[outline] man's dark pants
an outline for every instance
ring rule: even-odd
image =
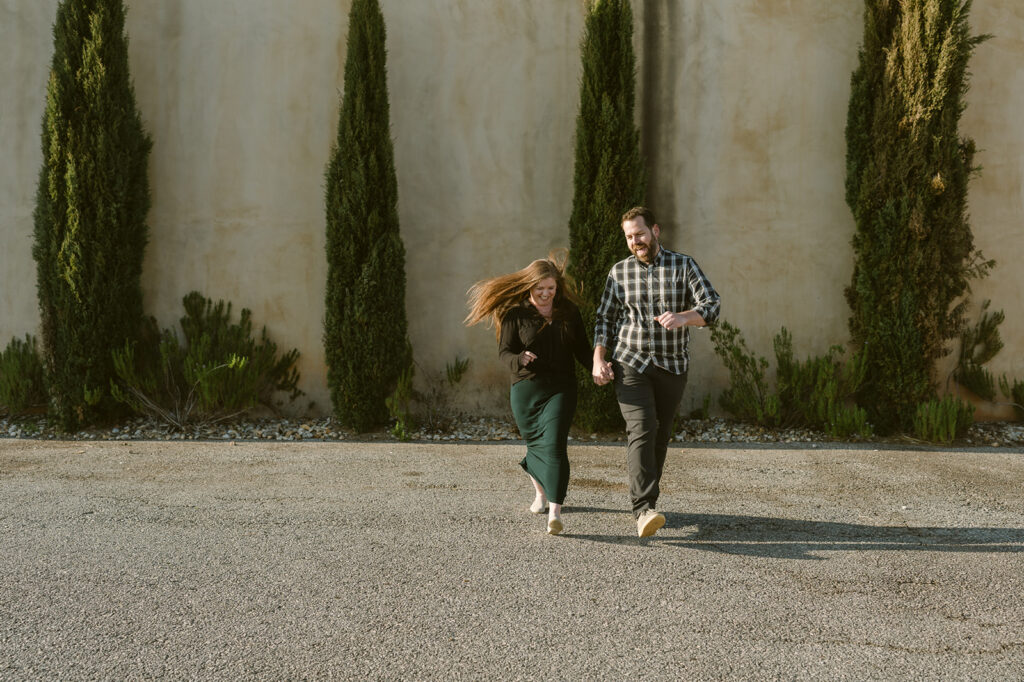
[[[649,364],[642,374],[626,364],[615,362],[615,385],[617,400],[627,427],[627,466],[630,485],[630,495],[635,519],[646,509],[654,509],[660,492],[659,483],[663,470],[675,415],[686,384],[687,374],[677,375]]]

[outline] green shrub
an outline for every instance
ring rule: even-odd
[[[37,349],[35,337],[26,334],[25,341],[14,337],[0,356],[0,409],[11,415],[17,415],[29,409],[46,405],[46,396],[43,365]]]
[[[985,400],[993,401],[996,397],[996,383],[993,375],[982,366],[991,360],[1003,347],[998,328],[1005,318],[1003,311],[988,314],[990,301],[986,300],[981,306],[981,316],[976,325],[965,328],[961,336],[960,350],[957,367],[954,371],[954,377],[958,383]]]
[[[408,441],[415,426],[415,420],[410,409],[410,405],[414,397],[413,382],[414,366],[410,365],[400,376],[395,389],[391,395],[386,399],[385,403],[391,417],[394,421],[391,431],[392,435],[402,441]]]
[[[426,386],[424,391],[416,391],[413,396],[418,405],[419,422],[428,430],[436,432],[441,432],[449,430],[458,416],[457,412],[452,408],[452,390],[460,383],[469,367],[469,358],[456,357],[454,361],[446,364],[445,372],[432,381]]]
[[[941,399],[935,399],[919,404],[916,409],[913,426],[916,437],[930,442],[943,443],[949,443],[964,436],[968,428],[973,422],[974,407],[954,396],[947,396]]]
[[[760,425],[775,426],[781,422],[781,405],[778,396],[770,391],[764,376],[768,366],[767,358],[759,357],[748,349],[739,330],[722,319],[711,330],[711,338],[715,352],[722,360],[730,374],[730,385],[719,398],[720,406],[739,419],[753,422]]]
[[[1024,381],[1014,379],[1012,385],[1009,380],[1005,375],[1000,380],[1000,387],[1004,395],[1011,400],[1014,406],[1018,419],[1024,420]]]
[[[794,359],[790,334],[784,326],[774,340],[774,345],[777,364],[777,385],[783,424],[821,429],[834,438],[847,438],[851,436],[869,437],[873,431],[867,421],[866,411],[852,404],[854,396],[862,385],[866,368],[863,353],[854,354],[849,363],[840,362],[839,357],[843,352],[842,346],[831,346],[824,356],[809,358],[802,363]]]
[[[146,217],[150,204],[147,168],[152,143],[144,129],[130,78],[124,8],[123,0],[63,0],[58,4],[53,29],[54,48],[42,125],[42,159],[34,215],[33,255],[37,268],[37,291],[41,316],[41,338],[50,410],[58,427],[66,431],[117,416],[124,409],[108,392],[113,376],[112,351],[135,339],[144,320],[141,274],[148,231]]]
[[[646,180],[634,110],[636,65],[633,47],[633,16],[629,0],[601,0],[589,3],[581,47],[581,69],[579,110],[576,121],[572,212],[569,221],[570,256],[567,273],[579,286],[583,301],[580,310],[586,329],[593,331],[596,311],[610,268],[628,254],[620,224],[621,215],[632,207],[643,204]],[[619,429],[624,424],[612,387],[595,385],[589,372],[577,366],[579,393],[575,423],[587,431]]]
[[[258,344],[252,337],[251,312],[243,308],[238,323],[231,323],[231,305],[220,301],[216,304],[194,291],[183,298],[186,315],[180,321],[184,339],[183,344],[172,330],[158,331],[155,320],[149,319],[141,344],[129,343],[112,354],[118,381],[112,381],[111,394],[140,414],[157,417],[180,429],[192,424],[214,423],[237,417],[260,404],[273,408],[275,393],[286,392],[290,401],[303,394],[297,387],[299,376],[294,366],[300,353],[294,349],[278,358],[276,344],[270,341],[264,327]]]

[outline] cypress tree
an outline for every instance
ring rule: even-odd
[[[635,59],[632,44],[632,12],[628,0],[595,0],[589,5],[581,47],[582,73],[575,145],[574,195],[570,223],[570,258],[568,273],[579,285],[584,303],[581,311],[587,330],[593,330],[596,309],[611,266],[627,254],[620,222],[622,214],[631,207],[644,204],[645,172],[639,149],[639,134],[634,122],[635,80]],[[622,421],[613,390],[596,386],[585,371],[578,369],[580,385],[577,423],[587,430],[619,428]]]
[[[148,229],[145,221],[150,203],[147,168],[151,142],[143,128],[129,72],[124,6],[121,0],[61,0],[53,29],[54,49],[42,126],[43,165],[40,172],[34,218],[34,243],[43,350],[51,414],[61,428],[68,430],[106,418],[120,409],[109,393],[114,372],[111,353],[137,334],[144,316],[140,280]]]
[[[329,387],[335,416],[343,425],[362,432],[387,421],[386,399],[396,386],[400,375],[412,366],[405,308],[405,253],[399,230],[397,186],[390,129],[386,71],[385,22],[377,0],[354,0],[350,10],[343,92],[336,142],[326,172],[326,243],[328,268],[324,338]]]
[[[853,342],[866,350],[867,377],[859,399],[880,431],[911,430],[917,406],[934,396],[933,370],[936,360],[948,352],[946,343],[959,335],[964,324],[964,297],[970,278],[983,275],[991,265],[975,249],[966,211],[968,181],[973,171],[974,142],[958,133],[958,123],[965,107],[969,57],[984,37],[971,37],[967,23],[971,0],[865,0],[863,44],[853,76],[846,131],[847,147],[846,199],[855,219],[855,268],[846,296],[852,311],[849,324]]]

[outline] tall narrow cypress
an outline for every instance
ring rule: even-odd
[[[54,49],[42,126],[43,165],[40,172],[34,218],[33,255],[37,265],[37,287],[41,316],[42,345],[52,417],[67,431],[108,417],[121,407],[110,396],[110,383],[114,375],[112,352],[137,335],[143,315],[140,279],[147,234],[146,216],[150,203],[147,168],[151,142],[143,128],[129,72],[124,6],[121,0],[61,0],[53,29]]]
[[[865,0],[863,43],[853,77],[846,132],[847,146],[846,198],[857,226],[853,241],[855,268],[846,296],[852,310],[849,325],[854,344],[866,348],[867,378],[859,399],[880,431],[910,430],[917,405],[934,396],[933,372],[936,360],[948,352],[947,342],[961,334],[966,306],[961,299],[971,277],[983,275],[990,266],[975,249],[967,215],[967,183],[973,171],[974,141],[959,134],[958,123],[964,110],[969,58],[984,37],[971,37],[968,22],[971,0]]]
[[[384,423],[388,417],[385,400],[394,389],[401,374],[411,366],[412,358],[408,337],[405,304],[405,251],[399,231],[397,186],[390,129],[386,70],[385,23],[377,0],[354,0],[350,10],[343,92],[336,143],[326,172],[326,243],[328,267],[324,340],[330,392],[335,416],[343,425],[361,432]]]
[[[643,203],[646,179],[639,146],[639,134],[634,122],[635,84],[636,67],[632,41],[633,28],[631,7],[628,0],[593,0],[588,8],[581,48],[582,70],[579,111],[576,123],[574,193],[570,224],[570,258],[568,273],[580,287],[584,304],[581,309],[586,329],[593,330],[596,309],[611,266],[627,254],[619,219],[626,210]],[[613,390],[595,385],[585,371],[579,369],[580,390],[576,422],[587,430],[618,428],[622,422]]]

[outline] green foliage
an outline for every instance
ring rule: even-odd
[[[958,124],[965,107],[969,57],[984,37],[971,36],[968,24],[970,0],[865,0],[864,35],[857,68],[853,73],[846,131],[847,149],[846,199],[855,220],[853,280],[845,292],[852,312],[849,324],[854,344],[865,351],[866,381],[857,398],[882,433],[912,427],[916,406],[934,395],[932,375],[936,360],[947,352],[945,343],[960,334],[964,323],[964,296],[970,278],[983,276],[993,264],[975,250],[966,210],[968,180],[973,172],[974,141],[959,134]]]
[[[25,341],[13,337],[0,356],[0,409],[11,415],[18,415],[31,408],[43,406],[47,403],[44,379],[44,369],[37,348],[35,337],[26,334]]]
[[[571,256],[567,272],[580,287],[583,301],[580,310],[586,329],[593,329],[596,309],[610,268],[627,253],[619,219],[627,209],[643,203],[646,179],[639,146],[639,134],[634,123],[635,81],[636,66],[632,43],[633,26],[632,11],[628,0],[599,0],[590,4],[581,45],[582,76],[580,86],[580,103],[576,126],[574,192],[569,228]],[[585,430],[620,429],[622,421],[613,390],[595,385],[588,372],[578,367],[579,394],[576,423]]]
[[[445,372],[429,383],[424,390],[415,392],[414,397],[418,405],[419,421],[428,431],[441,432],[449,431],[459,413],[452,408],[452,391],[462,380],[468,370],[470,362],[468,358],[456,357],[454,361],[446,364]]]
[[[1004,375],[1000,380],[1000,387],[1004,395],[1012,401],[1016,413],[1019,420],[1024,420],[1024,381],[1014,379],[1011,386],[1010,380]]]
[[[182,344],[172,330],[158,331],[155,320],[149,319],[140,343],[126,342],[122,348],[112,352],[117,378],[111,385],[111,393],[137,413],[157,417],[180,429],[193,424],[213,423],[237,417],[261,403],[272,407],[275,393],[286,392],[291,401],[303,393],[297,388],[299,376],[294,366],[300,353],[294,349],[278,358],[276,344],[270,341],[264,327],[258,343],[254,340],[250,310],[242,309],[238,323],[231,323],[231,305],[220,301],[216,304],[195,291],[183,298],[186,315],[180,321],[184,339]]]
[[[974,407],[953,396],[947,396],[941,399],[933,399],[917,405],[913,425],[914,433],[920,439],[938,443],[949,443],[964,436],[968,428],[973,422]]]
[[[821,429],[834,438],[869,437],[874,432],[868,421],[866,411],[851,404],[853,398],[863,381],[866,369],[863,353],[855,354],[845,363],[840,360],[843,350],[841,346],[832,346],[824,356],[809,358],[801,363],[794,358],[791,335],[784,326],[773,341],[777,365],[777,388],[772,392],[765,377],[770,362],[749,350],[739,330],[722,319],[711,329],[711,337],[715,352],[720,357],[730,374],[730,386],[720,397],[721,407],[739,419],[770,427],[782,425]]]
[[[324,339],[328,384],[335,415],[342,425],[362,432],[387,422],[386,399],[412,364],[405,309],[405,250],[399,231],[396,178],[390,128],[386,73],[385,24],[377,0],[354,0],[350,9],[343,94],[336,141],[326,172],[326,249],[328,266]]]
[[[456,357],[454,361],[446,364],[446,371],[445,375],[449,386],[452,387],[460,383],[469,367],[470,361],[468,358]]]
[[[774,346],[777,364],[777,385],[783,420],[786,424],[821,429],[834,438],[843,439],[853,436],[868,437],[872,434],[865,409],[850,405],[863,381],[866,369],[863,352],[854,354],[848,363],[840,362],[839,357],[843,352],[842,346],[831,346],[824,356],[812,357],[803,362],[795,360],[792,349],[792,337],[784,326],[774,340]]]
[[[402,441],[408,441],[415,426],[415,421],[412,415],[410,407],[414,395],[413,382],[414,366],[409,366],[401,375],[394,391],[385,401],[390,415],[395,422],[392,427],[391,432],[395,437]]]
[[[720,406],[739,419],[767,426],[778,426],[782,419],[780,397],[770,390],[764,375],[768,367],[768,361],[749,350],[739,330],[723,319],[711,328],[711,338],[715,351],[730,373],[730,385],[719,398]]]
[[[403,441],[408,440],[418,424],[422,424],[427,431],[444,432],[449,430],[457,416],[452,409],[452,389],[460,383],[469,367],[470,362],[468,358],[456,357],[454,361],[446,364],[445,371],[429,382],[424,391],[415,390],[413,386],[413,367],[411,366],[403,373],[394,391],[385,401],[393,423],[391,430],[392,435]],[[413,403],[417,406],[414,415]]]
[[[954,377],[958,383],[982,398],[991,401],[996,398],[996,383],[993,375],[982,366],[992,359],[1003,347],[998,328],[1005,318],[1003,311],[988,314],[990,301],[986,300],[981,306],[981,316],[977,324],[972,327],[965,327],[961,337],[960,351],[957,366],[954,372]]]
[[[37,265],[37,290],[41,316],[42,346],[51,413],[60,429],[69,430],[113,416],[120,407],[107,391],[114,374],[111,351],[135,339],[144,319],[140,278],[148,230],[145,221],[150,202],[147,168],[151,142],[143,128],[129,73],[127,41],[124,31],[125,10],[121,0],[62,0],[58,6],[53,30],[54,50],[42,123],[42,157],[34,216],[33,256]]]

